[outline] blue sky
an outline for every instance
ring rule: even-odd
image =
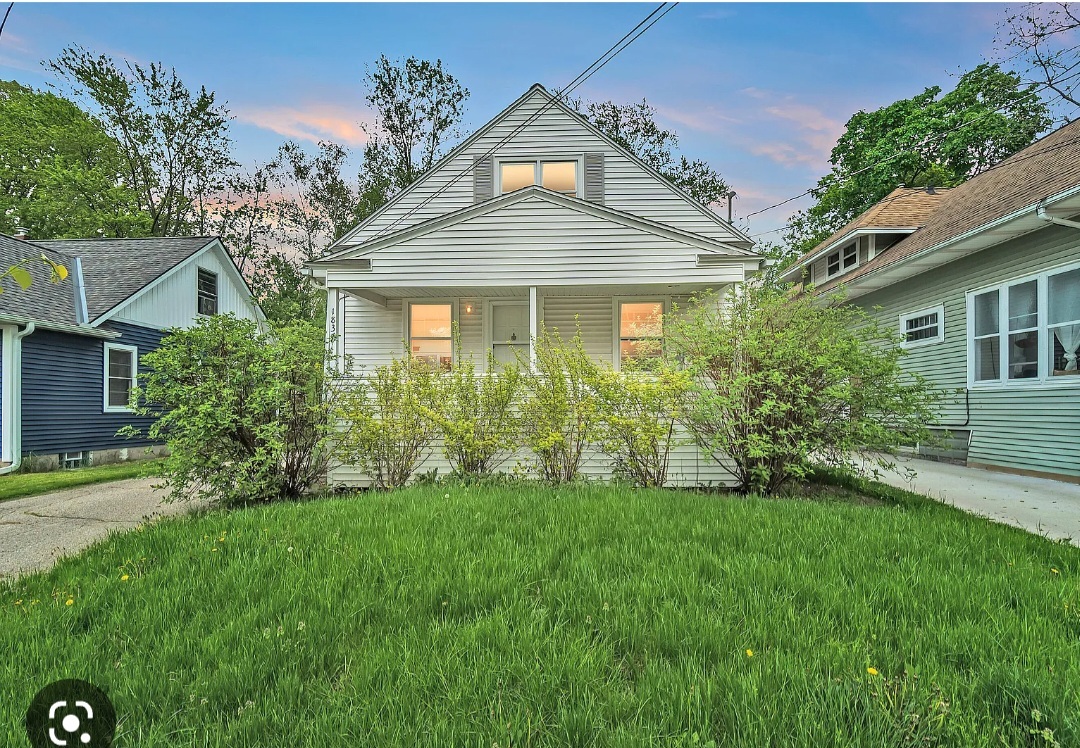
[[[236,117],[233,129],[238,157],[246,163],[268,159],[286,136],[310,143],[324,136],[357,148],[363,137],[356,122],[368,120],[361,83],[365,65],[381,55],[437,58],[471,90],[465,129],[483,124],[536,81],[554,89],[563,86],[645,16],[656,4],[24,4],[17,1],[0,42],[0,77],[42,87],[53,80],[39,63],[71,43],[139,62],[161,61],[176,67],[189,86],[204,85],[226,100]],[[827,168],[828,154],[848,117],[857,110],[876,108],[935,84],[950,89],[957,76],[993,54],[995,27],[1006,7],[999,4],[714,4],[682,3],[576,92],[588,99],[647,100],[659,109],[662,123],[679,131],[683,153],[712,162],[737,190],[736,217],[808,189]],[[753,218],[748,228],[753,234],[781,226],[801,201]]]

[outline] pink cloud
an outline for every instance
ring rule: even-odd
[[[698,131],[715,134],[726,132],[725,125],[738,124],[740,120],[722,113],[710,106],[699,109],[676,108],[661,105],[656,107],[658,112],[662,117],[675,123]]]
[[[334,104],[314,104],[300,108],[289,107],[239,108],[235,111],[237,120],[293,138],[313,142],[329,140],[348,146],[357,146],[366,143],[368,138],[359,123],[369,124],[374,120],[368,112],[351,110]]]

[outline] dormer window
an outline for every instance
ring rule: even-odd
[[[856,242],[848,246],[829,254],[826,259],[826,279],[832,278],[849,270],[858,265],[858,247]]]
[[[579,160],[560,159],[542,160],[537,159],[525,161],[505,161],[499,163],[499,193],[504,194],[534,185],[540,185],[547,189],[576,197],[578,190]]]

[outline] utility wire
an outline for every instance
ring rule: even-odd
[[[555,94],[537,111],[488,150],[430,196],[404,214],[367,241],[372,241],[390,232],[398,225],[409,218],[467,175],[472,172],[476,165],[488,158],[541,116],[558,100],[563,99],[583,84],[641,36],[679,4],[663,2],[658,6],[632,29],[564,87],[556,90]]]
[[[14,0],[12,0],[9,4],[3,18],[0,22],[0,37],[2,37],[2,34],[7,21],[14,4]]]
[[[846,176],[846,180],[883,165],[890,163],[916,148],[921,148],[931,144],[939,144],[944,138],[961,129],[980,121],[985,118],[1009,108],[1015,104],[1007,104],[985,113],[973,119],[963,122],[959,125],[935,136],[929,136],[919,143],[911,145],[887,158],[867,166]],[[775,209],[812,193],[819,187],[815,186],[799,194],[746,215],[744,219]],[[1044,84],[1030,90],[1027,94],[1034,95],[1050,87],[1049,84]]]

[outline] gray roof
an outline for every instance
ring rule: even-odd
[[[33,283],[29,289],[24,290],[9,276],[0,283],[4,291],[0,295],[0,315],[38,322],[65,325],[77,325],[74,286],[70,279],[55,284],[50,281],[51,269],[40,259],[43,254],[56,263],[64,265],[71,272],[74,264],[72,258],[63,253],[0,234],[0,272],[6,272],[9,267],[27,261],[21,266],[30,273]]]
[[[214,241],[216,237],[170,237],[164,238],[50,240],[33,241],[36,245],[61,252],[67,255],[81,258],[89,321],[94,321]]]

